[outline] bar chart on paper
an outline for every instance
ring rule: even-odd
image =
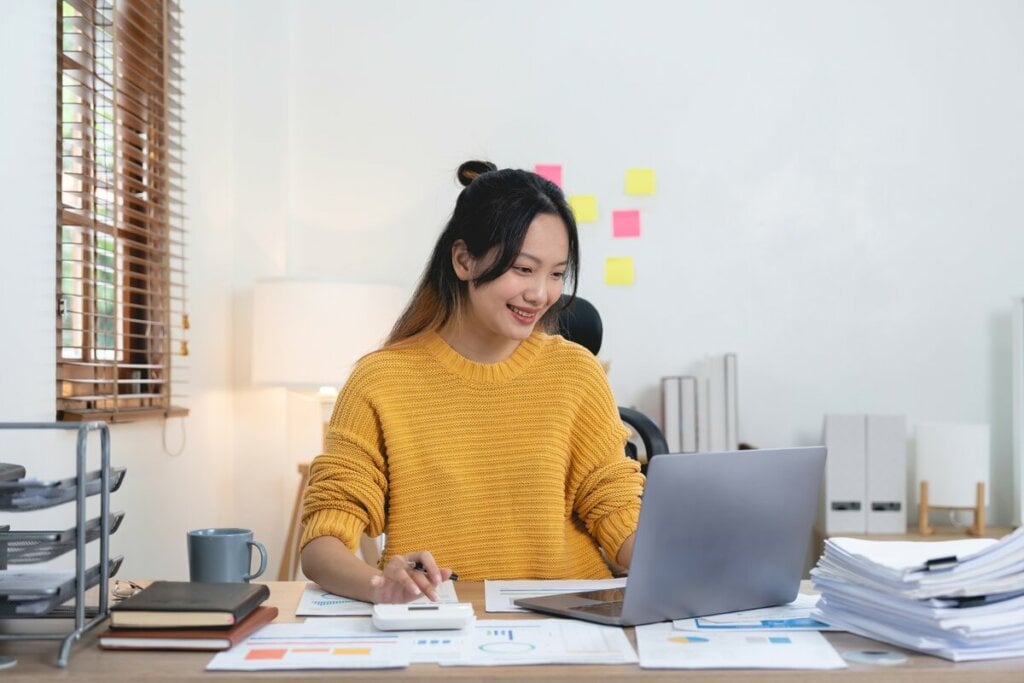
[[[725,668],[832,669],[845,668],[846,665],[829,643],[818,633],[813,631],[777,633],[735,632],[704,632],[699,634],[679,631],[667,622],[636,627],[636,634],[640,663],[642,668],[678,668],[682,669]]]
[[[303,623],[270,624],[240,644],[215,656],[207,666],[207,670],[257,671],[268,670],[402,668],[410,663],[410,643],[396,634],[376,633],[327,633]]]

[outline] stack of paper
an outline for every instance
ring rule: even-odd
[[[1024,527],[1000,540],[978,539],[938,542],[871,541],[848,538],[827,539],[825,551],[810,576],[822,595],[814,615],[830,624],[864,636],[956,661],[1024,656]]]

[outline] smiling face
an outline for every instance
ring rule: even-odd
[[[453,248],[452,258],[456,274],[461,280],[469,283],[467,304],[460,325],[444,331],[442,335],[455,350],[471,360],[488,363],[499,362],[512,354],[520,342],[530,336],[539,320],[562,293],[569,253],[568,230],[559,216],[552,214],[538,214],[531,223],[523,242],[522,249],[508,270],[492,281],[479,285],[473,282],[490,264],[494,257],[493,252],[478,260],[470,255],[461,241]]]

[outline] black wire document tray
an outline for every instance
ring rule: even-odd
[[[77,476],[61,480],[45,481],[30,479],[22,479],[11,481],[0,481],[0,510],[11,511],[24,511],[46,508],[74,500],[76,496]],[[101,492],[101,475],[99,469],[85,474],[85,487],[87,497]],[[125,467],[110,470],[110,491],[115,491],[120,487],[126,471]]]
[[[74,570],[55,571],[35,570],[0,570],[0,617],[32,615],[43,616],[59,605],[76,596],[76,578]],[[85,584],[82,588],[83,592],[97,584],[100,577],[100,563],[85,570]],[[115,575],[124,557],[118,556],[109,561],[109,576]]]
[[[75,549],[77,528],[72,527],[63,531],[0,531],[0,548],[7,547],[7,564],[24,564],[45,562]],[[90,542],[100,537],[102,517],[97,517],[87,522],[85,526],[86,535],[85,542]],[[116,532],[124,516],[124,512],[115,512],[110,517],[110,534]]]

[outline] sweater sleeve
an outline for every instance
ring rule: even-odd
[[[303,503],[303,530],[300,548],[318,536],[335,536],[353,550],[358,546],[360,535],[365,531],[373,537],[382,533],[384,528],[385,502],[388,492],[388,475],[379,418],[368,396],[366,374],[357,368],[337,400],[325,437],[325,451],[313,460]]]
[[[595,360],[585,365],[584,384],[574,422],[572,438],[572,464],[569,483],[573,496],[573,508],[585,525],[588,531],[611,558],[615,558],[625,539],[635,531],[638,521],[643,482],[638,463],[625,455],[624,448],[629,431],[622,425],[615,402],[603,371]]]

